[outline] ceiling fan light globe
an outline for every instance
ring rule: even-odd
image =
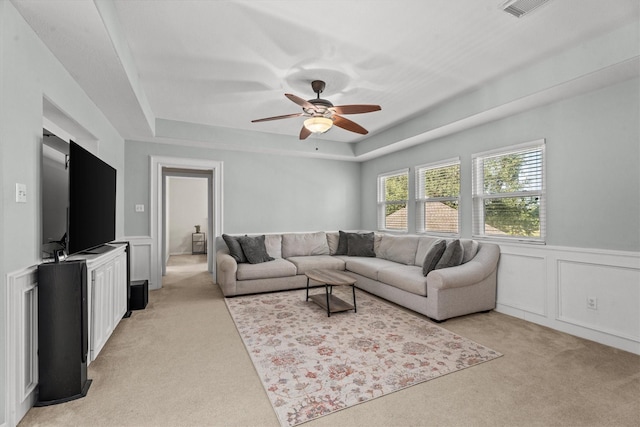
[[[332,127],[333,123],[331,119],[324,117],[312,117],[304,120],[304,126],[311,132],[317,134],[323,133],[327,131]]]

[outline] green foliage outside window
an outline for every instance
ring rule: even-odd
[[[401,174],[403,175],[398,175],[386,177],[384,181],[385,185],[385,202],[403,201],[408,200],[408,174]],[[406,203],[386,203],[386,217],[400,209],[401,209],[406,207]]]
[[[458,197],[460,186],[460,167],[458,163],[455,165],[448,166],[432,169],[424,170],[424,193],[428,198],[447,197]],[[458,208],[458,201],[442,201],[442,203],[457,210]]]
[[[484,194],[490,194],[513,193],[525,191],[541,190],[541,174],[539,170],[543,155],[539,149],[528,153],[520,153],[484,159]],[[503,234],[515,236],[540,237],[540,198],[536,196],[516,196],[508,197],[485,198],[484,205],[485,233],[495,235]],[[488,230],[486,225],[494,228],[496,230]]]

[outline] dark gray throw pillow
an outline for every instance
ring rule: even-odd
[[[351,256],[370,257],[375,257],[374,246],[374,233],[373,232],[369,233],[347,233],[347,243],[348,241],[347,255]]]
[[[446,248],[440,259],[434,269],[439,269],[457,266],[462,264],[462,262],[464,255],[464,249],[460,241],[461,240],[456,239],[447,244]]]
[[[347,255],[348,251],[348,248],[347,233],[343,232],[344,231],[339,231],[339,238],[338,245],[336,250],[335,255]]]
[[[435,269],[440,259],[445,251],[447,246],[446,241],[442,240],[438,240],[430,247],[427,253],[423,262],[423,275],[427,276],[429,272]]]
[[[228,235],[224,233],[222,236],[229,249],[229,255],[236,260],[237,263],[246,263],[247,260],[240,244],[237,237]]]
[[[252,237],[248,236],[239,237],[238,240],[249,263],[254,264],[275,260],[274,258],[269,256],[266,250],[265,241],[265,235]]]

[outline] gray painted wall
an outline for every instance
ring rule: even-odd
[[[135,213],[134,204],[150,205],[150,156],[157,156],[217,160],[223,162],[224,233],[259,233],[349,229],[358,228],[360,221],[360,164],[352,162],[206,149],[193,147],[133,141],[127,141],[125,147],[126,154],[125,171],[127,192],[125,196],[125,231],[128,236],[150,236],[150,207],[143,213]]]
[[[640,84],[637,78],[625,82],[526,112],[364,163],[362,169],[362,229],[376,229],[376,206],[377,174],[410,166],[410,191],[413,196],[414,166],[461,156],[461,204],[462,216],[461,233],[463,237],[471,237],[471,154],[543,138],[546,139],[547,207],[547,245],[634,251],[640,250],[640,170],[638,166],[640,158],[639,102]],[[415,232],[415,222],[410,215],[409,222],[410,232]]]

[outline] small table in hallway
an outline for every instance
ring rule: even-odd
[[[320,306],[327,310],[328,317],[330,317],[331,313],[345,311],[353,309],[355,314],[357,312],[356,303],[355,287],[356,279],[348,275],[337,270],[325,269],[315,269],[304,273],[307,277],[306,300],[310,299]],[[333,286],[351,286],[353,295],[353,306],[332,294]],[[325,295],[319,294],[309,295],[310,280],[325,284]]]

